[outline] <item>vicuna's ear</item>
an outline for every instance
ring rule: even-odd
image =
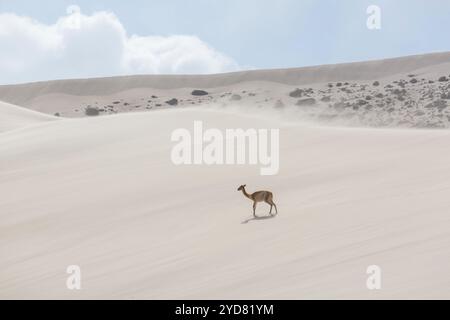
[[[243,187],[246,187],[246,185],[243,185]]]

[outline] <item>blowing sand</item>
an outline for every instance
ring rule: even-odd
[[[0,108],[0,298],[124,299],[293,299],[340,298],[375,299],[450,298],[450,196],[450,130],[450,112],[450,52],[368,62],[283,70],[261,70],[205,76],[142,76],[54,81],[0,87]],[[280,169],[277,175],[261,177],[258,165],[174,165],[170,157],[172,148],[171,133],[178,128],[192,128],[195,120],[202,120],[206,128],[260,128],[280,130]],[[236,189],[246,183],[248,191],[271,190],[280,213],[273,218],[268,215],[269,205],[258,204],[256,220],[252,215],[252,202]],[[382,273],[382,290],[368,290],[366,269],[371,265],[380,266]],[[67,290],[68,265],[81,266],[81,290]],[[434,128],[430,129],[397,129],[400,127]]]
[[[249,112],[212,110],[207,108],[190,108],[54,121],[24,124],[29,113],[23,113],[24,127],[0,133],[0,298],[62,298],[66,299],[95,298],[172,298],[270,299],[341,298],[449,298],[450,228],[450,165],[449,130],[417,130],[336,128],[290,122],[262,112],[256,116]],[[182,127],[191,128],[194,120],[202,120],[210,128],[280,128],[280,173],[274,176],[260,176],[258,166],[174,166],[170,160],[172,130]],[[249,192],[261,189],[271,189],[280,214],[273,218],[252,219],[251,202],[235,189],[245,183]],[[378,264],[382,270],[382,290],[369,291],[366,287],[366,267]],[[80,265],[82,272],[82,290],[66,289],[67,265]],[[266,218],[269,206],[260,203],[256,213]],[[13,114],[2,106],[1,117]]]

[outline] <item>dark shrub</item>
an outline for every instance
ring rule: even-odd
[[[85,114],[88,116],[95,116],[99,115],[99,110],[97,108],[93,107],[86,107],[85,110]]]
[[[303,95],[303,90],[298,88],[294,90],[289,93],[289,96],[292,97],[296,98],[304,96]]]

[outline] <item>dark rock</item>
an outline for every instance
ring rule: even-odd
[[[237,94],[233,94],[230,99],[230,100],[235,101],[241,100],[242,98],[241,96]]]
[[[442,76],[437,80],[440,82],[444,82],[448,81],[448,78],[446,76]]]
[[[373,84],[373,86],[379,86],[380,85],[379,81],[374,81]]]
[[[441,99],[448,99],[446,100],[450,99],[450,92],[448,93],[442,93],[441,95]]]
[[[178,104],[178,99],[174,98],[171,99],[167,101],[164,102],[169,105],[174,106]]]
[[[406,94],[406,90],[404,89],[399,90],[401,89],[394,89],[392,92],[393,94],[398,95],[402,95]]]
[[[207,92],[203,90],[193,90],[191,93],[191,95],[197,96],[201,96],[208,95],[208,92]]]
[[[296,106],[310,106],[316,104],[316,100],[313,98],[303,98],[305,99],[301,99],[297,101]]]
[[[361,99],[357,101],[357,104],[361,106],[367,104],[367,101]]]
[[[298,98],[303,96],[304,91],[301,89],[298,88],[294,90],[289,93],[289,96],[294,98]]]

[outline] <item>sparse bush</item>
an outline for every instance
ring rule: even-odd
[[[99,115],[99,110],[95,107],[86,107],[85,110],[85,114],[88,116],[95,116]]]

